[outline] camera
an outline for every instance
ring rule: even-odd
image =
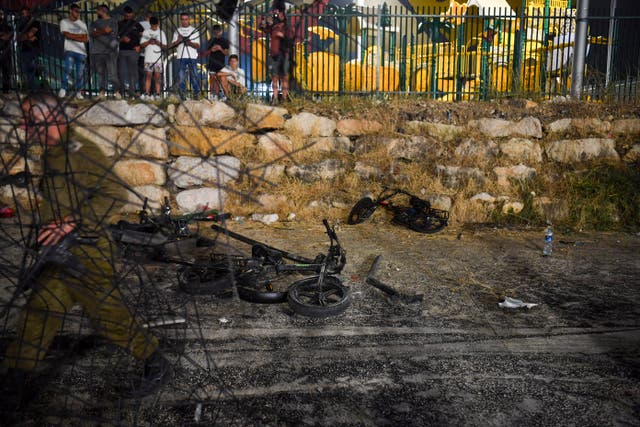
[[[264,15],[260,23],[259,28],[263,31],[271,31],[274,26],[282,22],[281,16],[278,12],[274,10]]]

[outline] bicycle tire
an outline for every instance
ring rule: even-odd
[[[287,300],[289,305],[294,312],[309,317],[320,318],[336,316],[344,312],[351,305],[351,293],[336,276],[326,276],[324,281],[322,294],[318,296],[317,284],[318,276],[313,276],[294,282],[289,288]]]
[[[433,234],[440,231],[447,226],[447,221],[435,216],[421,213],[416,215],[409,218],[406,225],[412,230],[424,234]]]
[[[377,204],[369,197],[364,197],[355,204],[351,210],[348,218],[347,223],[351,225],[359,224],[363,222],[371,216],[377,208]]]
[[[263,266],[256,270],[251,269],[236,276],[236,282],[239,298],[248,302],[260,304],[278,304],[286,301],[287,295],[287,291],[276,290],[272,289],[275,282],[276,289],[284,289],[282,281],[286,280],[285,275],[280,275],[270,266]]]
[[[187,266],[179,271],[178,276],[178,281],[180,289],[186,293],[194,295],[198,295],[213,294],[229,290],[233,285],[233,275],[227,266],[211,264],[199,265]]]
[[[262,291],[258,289],[242,286],[238,286],[237,289],[239,298],[248,302],[260,304],[277,304],[285,302],[287,299],[287,292],[277,291]]]

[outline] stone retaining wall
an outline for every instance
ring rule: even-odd
[[[409,165],[423,171],[422,177],[430,177],[420,192],[438,208],[449,210],[458,208],[458,220],[479,219],[501,202],[503,208],[517,213],[524,206],[514,184],[538,179],[553,180],[559,169],[577,170],[595,162],[634,162],[640,158],[640,119],[562,118],[545,124],[533,115],[516,121],[488,118],[470,121],[463,125],[410,121],[399,123],[392,129],[375,120],[351,118],[336,120],[305,112],[291,114],[286,108],[249,104],[240,112],[222,102],[192,101],[160,107],[150,104],[129,104],[125,101],[107,101],[70,110],[76,135],[96,142],[106,155],[113,159],[115,173],[131,187],[127,211],[138,209],[146,196],[155,208],[166,197],[171,197],[183,213],[206,207],[223,209],[231,196],[246,191],[247,180],[255,183],[248,199],[256,214],[295,213],[296,207],[287,201],[288,196],[272,192],[282,180],[296,180],[302,185],[354,177],[363,193],[376,181],[401,186],[416,186],[404,172]],[[16,127],[20,112],[16,101],[5,101],[0,119],[0,134],[3,174],[15,174],[25,169],[25,161],[14,156],[22,132]],[[535,203],[549,219],[556,220],[563,216],[561,195],[536,195]],[[360,195],[329,195],[313,202],[338,209],[346,210]],[[11,205],[13,194],[10,187],[0,188],[0,202]],[[30,153],[31,171],[38,171],[38,153]],[[469,207],[476,211],[470,217]]]

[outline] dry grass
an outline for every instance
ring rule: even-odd
[[[558,199],[567,198],[568,168],[546,163],[535,165],[539,176],[532,182],[504,187],[497,186],[493,168],[497,166],[507,166],[515,164],[504,157],[455,156],[454,149],[468,138],[478,141],[486,139],[480,135],[466,134],[448,143],[434,140],[421,160],[407,161],[393,158],[381,138],[405,138],[398,133],[406,120],[421,120],[430,122],[463,125],[472,119],[487,117],[502,117],[508,120],[516,120],[533,115],[548,123],[562,117],[603,117],[609,120],[636,115],[638,107],[542,103],[532,110],[522,107],[520,103],[510,100],[485,103],[462,102],[451,104],[409,97],[384,99],[374,97],[358,98],[334,97],[317,102],[295,97],[286,107],[291,114],[305,111],[339,120],[345,118],[357,118],[379,121],[384,129],[382,135],[357,138],[354,153],[321,150],[319,146],[310,146],[307,138],[289,135],[292,145],[292,152],[275,160],[256,147],[247,150],[246,157],[256,164],[273,162],[283,165],[309,165],[331,157],[341,160],[345,165],[346,173],[332,180],[308,183],[285,176],[275,182],[246,179],[236,187],[240,194],[231,195],[228,206],[236,214],[246,216],[254,212],[267,213],[278,213],[282,220],[293,211],[299,221],[315,221],[320,218],[345,219],[353,204],[367,193],[376,195],[385,187],[398,187],[422,197],[433,195],[446,195],[452,199],[451,223],[456,224],[500,221],[532,224],[540,220],[540,214],[531,208],[522,215],[500,214],[499,203],[489,206],[470,201],[471,196],[485,191],[495,197],[507,197],[511,201],[526,202],[529,193],[534,190],[537,195]],[[457,188],[448,188],[436,174],[436,164],[478,167],[485,175],[485,182],[481,185],[463,180]],[[379,177],[363,178],[352,170],[357,162],[376,168],[381,172]],[[280,201],[262,207],[254,201],[260,193],[281,197]],[[575,224],[589,224],[583,209]],[[624,138],[621,145],[625,152],[634,141]]]

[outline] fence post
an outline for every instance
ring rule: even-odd
[[[611,76],[613,55],[613,41],[615,33],[615,27],[617,23],[615,17],[617,6],[617,0],[611,0],[610,12],[609,27],[607,49],[607,62],[606,66],[605,87],[609,86],[611,80]]]
[[[489,21],[485,18],[483,21],[482,29],[481,54],[481,65],[480,88],[480,95],[482,100],[487,99],[488,92],[489,68],[489,57],[491,45],[490,42],[485,35],[489,24]]]
[[[375,91],[380,91],[380,70],[382,58],[382,28],[383,24],[382,19],[383,10],[381,6],[378,6],[378,13],[376,37],[376,48],[375,52],[377,53],[375,63],[376,70],[375,79]]]
[[[436,37],[437,27],[438,18],[432,18],[432,21],[430,25],[431,29],[431,47],[431,57],[429,66],[430,68],[430,90],[432,99],[435,99],[437,94],[437,63],[438,55],[437,44],[435,41]]]
[[[456,58],[456,100],[459,101],[462,99],[462,93],[464,86],[463,67],[462,60],[467,61],[466,50],[464,44],[464,24],[460,23],[457,27]]]
[[[228,33],[230,45],[229,54],[239,54],[239,16],[240,8],[236,7],[231,18],[229,22],[229,31]]]
[[[543,45],[542,53],[540,59],[541,63],[540,68],[540,86],[541,96],[546,90],[546,84],[547,78],[546,74],[548,57],[551,53],[549,49],[550,42],[549,44],[550,9],[550,0],[545,0],[543,23],[543,40],[542,47]]]
[[[589,0],[578,0],[577,17],[577,23],[574,53],[574,66],[572,72],[572,78],[571,95],[573,98],[580,99],[582,94],[583,79],[585,67],[585,61],[587,40],[588,20],[588,16]]]
[[[523,0],[519,13],[520,28],[516,33],[515,47],[513,61],[513,84],[512,91],[516,92],[520,90],[522,83],[523,52],[524,50],[526,38],[526,30],[525,11],[527,7],[527,1]]]

